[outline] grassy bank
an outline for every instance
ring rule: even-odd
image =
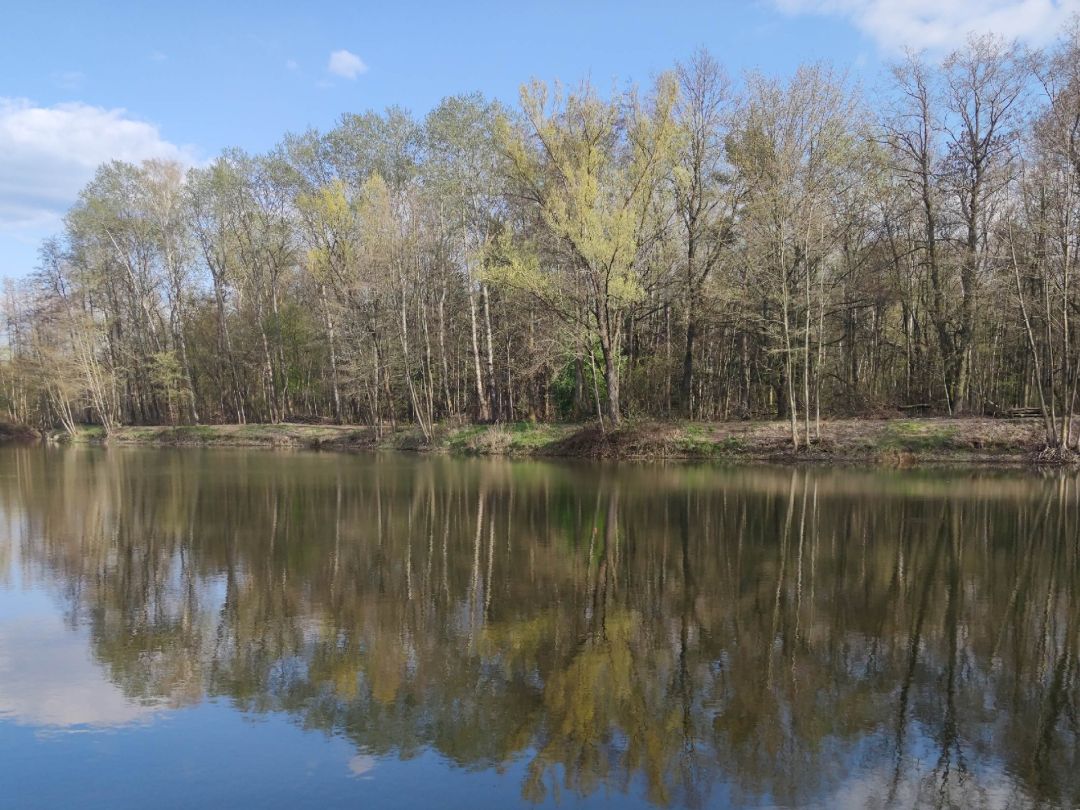
[[[599,425],[544,425],[525,423],[489,426],[440,427],[430,443],[412,426],[378,435],[369,427],[301,424],[156,427],[124,427],[108,438],[109,444],[172,446],[283,447],[351,451],[380,449],[482,455],[633,459],[710,459],[739,461],[861,463],[912,466],[922,464],[963,464],[1016,465],[1036,463],[1041,446],[1041,425],[1036,419],[837,419],[822,424],[822,440],[797,453],[791,450],[788,424],[772,421],[713,423],[671,422],[632,422],[616,431],[602,431]],[[100,431],[89,430],[78,439],[91,442],[105,440]]]

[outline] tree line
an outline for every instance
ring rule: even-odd
[[[6,351],[0,366],[3,406],[12,421],[75,431],[81,422],[116,425],[322,420],[370,425],[377,431],[412,423],[429,439],[444,423],[598,419],[605,430],[629,418],[786,419],[796,449],[822,437],[822,416],[893,411],[980,415],[1036,407],[1044,420],[1046,445],[1065,453],[1080,448],[1076,424],[1080,292],[1073,272],[1080,235],[1080,28],[1076,22],[1047,50],[1035,52],[993,36],[975,37],[940,61],[912,53],[892,67],[882,87],[866,94],[828,64],[805,65],[783,79],[752,72],[737,82],[704,50],[642,88],[528,83],[514,109],[476,94],[447,98],[421,120],[402,109],[344,115],[333,129],[287,136],[265,155],[232,150],[195,169],[160,161],[103,164],[66,215],[62,232],[42,245],[38,269],[4,290]]]

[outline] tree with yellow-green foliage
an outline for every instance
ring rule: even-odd
[[[113,162],[98,169],[45,252],[36,276],[15,284],[3,303],[7,355],[0,363],[0,410],[39,426],[249,422],[329,420],[391,429],[408,422],[429,438],[444,424],[599,418],[603,429],[629,418],[786,419],[794,450],[827,438],[828,416],[867,413],[1043,413],[1046,448],[1067,457],[1080,452],[1080,362],[1080,273],[1079,78],[1080,28],[1072,26],[1043,54],[1025,54],[996,37],[978,37],[939,62],[915,57],[892,71],[880,94],[865,98],[842,71],[823,64],[801,66],[785,78],[754,74],[729,80],[723,64],[701,51],[641,91],[529,83],[513,109],[478,94],[447,97],[420,119],[402,108],[346,114],[329,130],[290,135],[264,156],[228,150],[205,168]]]
[[[578,329],[588,348],[597,343],[602,357],[608,419],[615,426],[622,420],[620,347],[627,317],[647,301],[647,291],[665,271],[651,260],[668,218],[657,195],[671,165],[676,127],[674,113],[676,86],[672,76],[662,76],[646,99],[633,90],[603,100],[589,84],[570,94],[535,82],[521,90],[522,118],[515,124],[504,119],[501,132],[511,181],[542,225],[532,244],[502,251],[503,264],[495,271],[500,280],[527,290],[563,320]]]

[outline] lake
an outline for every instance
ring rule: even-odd
[[[0,448],[0,806],[17,808],[326,807],[1023,807],[1079,804],[1080,505],[1077,475],[581,464],[244,450],[52,448]]]

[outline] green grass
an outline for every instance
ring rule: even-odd
[[[957,432],[955,426],[943,426],[938,424],[903,420],[888,422],[877,444],[881,449],[914,452],[928,452],[952,449]]]
[[[72,437],[72,441],[77,442],[95,442],[103,440],[105,436],[104,428],[98,425],[82,425],[77,428],[76,436]]]
[[[194,440],[207,441],[212,440],[219,434],[212,426],[200,425],[192,425],[188,426],[178,426],[172,429],[173,432],[178,439],[185,440]]]
[[[717,445],[710,438],[685,432],[675,438],[673,443],[676,450],[681,453],[693,456],[711,456],[715,454]]]
[[[740,436],[727,436],[717,440],[713,438],[705,427],[697,424],[686,424],[674,439],[674,446],[681,453],[694,457],[701,457],[705,458],[729,455],[737,455],[746,450],[746,441]]]
[[[528,422],[518,422],[510,425],[509,429],[511,436],[511,449],[518,451],[530,452],[539,450],[549,445],[560,438],[563,433],[556,427],[551,425]]]
[[[744,438],[737,436],[727,436],[714,444],[719,453],[736,454],[746,451],[747,443]]]
[[[460,452],[469,452],[478,436],[479,436],[487,430],[487,426],[470,426],[459,428],[451,432],[447,440],[447,446],[451,451]]]
[[[443,445],[449,451],[455,453],[479,455],[506,454],[529,455],[540,451],[565,435],[565,429],[558,426],[522,421],[506,424],[469,426],[453,429],[445,439]]]

